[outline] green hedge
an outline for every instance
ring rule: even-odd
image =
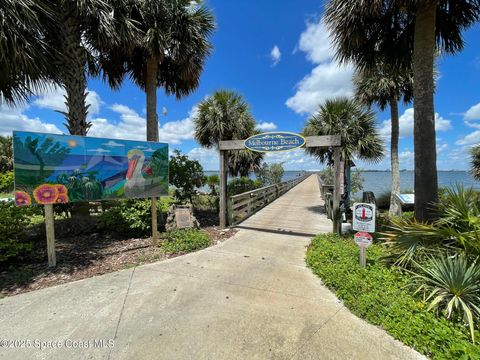
[[[358,248],[354,243],[351,237],[343,238],[328,234],[315,237],[308,249],[306,261],[308,265],[316,275],[320,277],[325,285],[333,290],[336,294],[353,313],[375,325],[382,327],[394,337],[423,354],[435,359],[480,359],[480,346],[472,344],[469,340],[468,329],[460,324],[453,323],[443,318],[438,318],[432,311],[427,311],[425,303],[413,296],[409,286],[409,276],[401,272],[398,268],[386,266],[381,260],[385,250],[379,245],[372,245],[367,252],[367,268],[360,268],[358,264]]]

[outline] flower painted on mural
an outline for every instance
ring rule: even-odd
[[[56,184],[53,186],[55,186],[59,194],[66,194],[64,195],[68,194],[68,190],[65,185],[60,184]]]
[[[68,203],[69,199],[68,200],[68,195],[66,194],[61,193],[59,194],[58,195],[58,196],[56,200],[56,203]]]
[[[33,195],[37,203],[42,204],[54,204],[56,201],[59,194],[57,189],[55,185],[47,184],[43,184],[39,186],[33,191]]]
[[[29,194],[23,191],[16,191],[15,194],[15,204],[18,206],[31,205],[31,198]]]

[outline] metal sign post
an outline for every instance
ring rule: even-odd
[[[374,204],[364,203],[355,203],[353,206],[353,229],[358,231],[354,236],[355,243],[359,246],[360,252],[360,258],[359,262],[361,267],[366,267],[366,250],[373,242],[373,238],[370,233],[375,232],[375,226],[376,208]]]

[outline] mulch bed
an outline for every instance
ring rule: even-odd
[[[49,268],[47,262],[46,242],[40,226],[31,232],[35,234],[34,250],[27,258],[21,259],[9,264],[3,264],[0,268],[0,297],[10,296],[52,286],[82,279],[115,271],[182,255],[183,254],[164,254],[158,245],[152,244],[151,238],[141,239],[126,239],[114,234],[104,234],[96,233],[84,235],[80,234],[72,234],[77,229],[83,227],[70,221],[66,221],[56,234],[56,247],[57,267]],[[235,234],[236,230],[220,231],[215,224],[218,218],[215,213],[195,213],[201,224],[205,225],[202,230],[209,234],[213,245],[224,241]]]

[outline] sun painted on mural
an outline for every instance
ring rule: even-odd
[[[129,198],[141,198],[165,195],[168,193],[168,144],[135,141],[25,132],[13,132],[14,152],[15,198],[16,205],[52,204],[108,199]]]

